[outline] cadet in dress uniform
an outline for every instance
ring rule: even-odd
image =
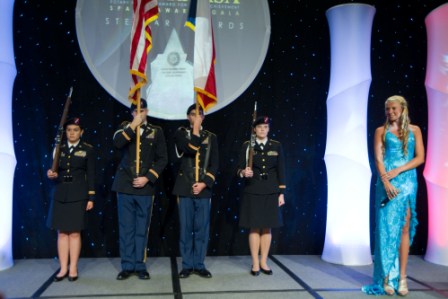
[[[54,278],[55,283],[61,280],[68,276],[68,281],[76,281],[78,277],[78,270],[77,266],[81,248],[81,235],[80,231],[86,227],[86,211],[93,209],[95,178],[95,154],[92,146],[84,142],[80,141],[83,131],[79,118],[72,118],[64,124],[67,140],[60,148],[61,152],[58,170],[54,173],[50,168],[47,172],[48,178],[56,182],[53,199],[51,203],[47,225],[51,228],[58,230],[58,254],[60,265],[60,271]],[[70,260],[70,267],[68,267]]]
[[[212,189],[217,171],[219,160],[217,139],[216,135],[208,131],[202,129],[201,125],[204,119],[203,109],[199,108],[199,115],[196,114],[196,105],[191,105],[187,110],[187,117],[190,123],[190,127],[186,128],[182,127],[176,132],[175,139],[176,152],[181,160],[181,164],[173,190],[173,194],[178,195],[178,204],[180,223],[180,238],[179,243],[182,260],[182,269],[178,276],[181,278],[187,278],[192,272],[207,278],[212,277],[211,273],[206,269],[204,262],[207,250],[209,235],[210,212]],[[199,165],[198,174],[198,180],[196,177],[196,165]]]
[[[245,184],[240,211],[240,217],[239,226],[250,229],[249,238],[249,244],[252,260],[251,275],[258,276],[262,272],[268,275],[272,275],[272,271],[267,264],[267,259],[272,238],[271,233],[271,228],[282,226],[282,219],[279,207],[285,203],[284,198],[285,180],[284,156],[281,144],[277,141],[268,138],[268,135],[270,126],[268,117],[265,116],[257,118],[253,124],[253,129],[256,136],[256,144],[254,145],[253,168],[247,167],[247,160],[249,151],[250,141],[246,141],[243,145],[239,158],[239,163],[238,176],[245,178]]]
[[[147,123],[147,101],[141,98],[141,109],[138,113],[136,105],[132,104],[130,108],[133,118],[133,122],[124,122],[115,133],[113,138],[114,146],[121,151],[122,157],[111,189],[117,193],[117,198],[119,225],[119,232],[121,264],[122,269],[117,276],[118,280],[127,279],[131,274],[136,273],[139,279],[150,279],[146,266],[146,250],[148,239],[148,235],[156,182],[167,163],[167,155],[165,139],[161,128]],[[140,174],[136,177],[136,128],[140,124]]]

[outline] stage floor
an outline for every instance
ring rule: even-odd
[[[324,262],[319,256],[301,255],[294,256],[290,255],[286,256],[275,255],[270,258],[269,264],[274,272],[272,276],[262,275],[254,277],[249,274],[251,263],[250,256],[236,256],[206,257],[206,266],[214,276],[209,279],[193,275],[185,279],[179,279],[177,275],[180,259],[165,257],[150,258],[147,263],[151,276],[150,280],[139,280],[135,275],[124,281],[117,281],[116,276],[120,269],[120,258],[82,258],[79,263],[79,279],[75,282],[64,281],[56,283],[52,282],[52,277],[58,270],[58,260],[48,259],[16,260],[13,268],[0,272],[0,290],[6,298],[181,298],[242,298],[246,299],[257,298],[326,298],[370,298],[359,290],[362,285],[371,283],[371,279],[373,265],[363,266],[343,266]],[[411,292],[406,298],[448,298],[448,267],[428,263],[420,256],[410,256],[408,268],[408,283]]]

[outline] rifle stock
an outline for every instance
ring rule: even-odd
[[[57,132],[55,139],[55,152],[51,169],[53,172],[57,172],[59,164],[59,160],[61,152],[60,149],[62,138],[63,138],[64,130],[63,126],[67,120],[68,113],[71,102],[71,96],[73,91],[73,87],[70,87],[69,95],[68,96],[64,105],[64,109],[63,112]]]
[[[254,131],[252,125],[256,120],[257,116],[257,102],[255,102],[253,116],[252,114],[253,118],[250,128],[251,126],[250,134],[251,132],[251,135],[249,147],[249,152],[248,156],[247,167],[251,168],[252,170],[254,152],[254,148],[256,140],[256,136]]]

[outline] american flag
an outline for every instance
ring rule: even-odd
[[[133,5],[134,16],[131,34],[130,63],[130,72],[132,79],[131,85],[128,97],[132,103],[137,104],[137,99],[136,95],[138,90],[147,83],[146,69],[147,61],[147,57],[152,47],[152,41],[150,23],[157,19],[159,12],[157,0],[134,0]]]

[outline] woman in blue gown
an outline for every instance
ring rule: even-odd
[[[420,127],[410,124],[407,101],[401,96],[393,96],[386,99],[385,106],[386,121],[384,125],[376,129],[374,140],[374,150],[376,167],[378,172],[375,201],[376,218],[373,284],[361,287],[365,293],[375,295],[394,295],[396,291],[400,296],[408,295],[408,290],[406,278],[406,269],[409,252],[418,222],[416,216],[417,177],[416,168],[424,162],[424,148]]]

